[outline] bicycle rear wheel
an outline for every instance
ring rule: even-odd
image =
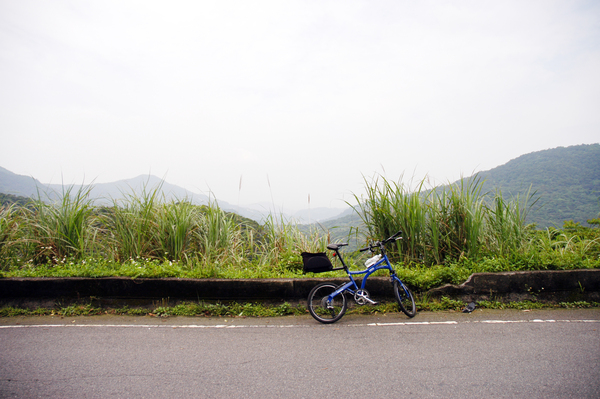
[[[309,294],[307,302],[308,309],[312,317],[318,321],[325,324],[333,323],[339,320],[344,314],[347,308],[347,303],[345,295],[341,293],[330,299],[329,296],[337,290],[337,285],[330,283],[321,283],[312,289]]]
[[[401,310],[410,318],[414,317],[416,314],[416,307],[413,295],[409,288],[398,280],[394,279],[393,284],[393,289]]]

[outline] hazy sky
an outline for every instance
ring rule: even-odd
[[[379,173],[392,180],[428,177],[442,183],[501,165],[523,154],[554,147],[600,142],[600,1],[284,1],[52,1],[0,0],[0,165],[16,173],[33,176],[44,183],[108,182],[150,173],[195,192],[208,193],[236,205],[265,201],[290,210],[311,207],[340,207],[364,190],[364,181]]]

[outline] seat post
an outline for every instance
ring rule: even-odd
[[[344,269],[345,270],[347,271],[348,270],[347,265],[346,265],[344,260],[339,251],[339,247],[338,249],[337,247],[335,251],[337,256],[340,260]]]

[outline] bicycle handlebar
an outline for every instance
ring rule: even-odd
[[[395,241],[402,239],[401,235],[402,233],[403,232],[399,231],[398,232],[383,241],[377,241],[365,248],[360,249],[359,251],[362,252],[369,250],[373,251],[373,248],[380,248],[384,245],[390,242]]]

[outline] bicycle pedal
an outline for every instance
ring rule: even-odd
[[[379,303],[375,301],[374,301],[371,299],[367,297],[363,297],[362,299],[363,299],[368,303],[372,305],[376,305]]]

